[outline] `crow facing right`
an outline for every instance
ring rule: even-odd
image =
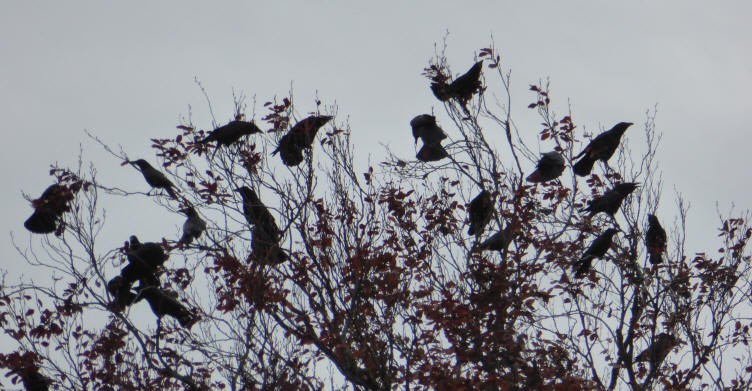
[[[581,258],[575,263],[575,273],[578,278],[583,276],[590,271],[592,260],[596,258],[602,258],[608,251],[612,243],[613,236],[619,231],[614,228],[609,228],[597,237],[583,254]]]

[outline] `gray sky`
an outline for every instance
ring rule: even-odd
[[[666,185],[659,215],[669,224],[675,214],[674,187],[692,203],[690,226],[694,238],[716,236],[715,200],[725,213],[734,201],[739,209],[751,208],[748,148],[752,141],[746,122],[752,110],[748,91],[752,88],[751,2],[729,1],[711,5],[707,1],[551,2],[494,1],[442,4],[433,1],[356,3],[344,1],[236,2],[175,1],[171,2],[0,2],[0,110],[5,144],[0,175],[7,188],[1,195],[4,212],[0,232],[13,232],[21,246],[30,242],[22,223],[32,212],[21,191],[36,197],[50,184],[49,163],[75,166],[81,142],[87,159],[95,160],[102,180],[136,190],[147,190],[142,177],[133,168],[123,167],[84,136],[84,127],[112,145],[121,144],[131,158],[142,157],[156,163],[148,138],[175,136],[179,118],[192,106],[194,123],[205,129],[211,127],[211,118],[194,77],[207,88],[219,123],[229,120],[233,114],[232,89],[258,98],[257,113],[263,114],[262,103],[276,94],[284,97],[293,82],[299,112],[311,112],[316,91],[325,103],[338,103],[340,120],[348,116],[358,151],[368,151],[376,163],[385,156],[379,143],[389,144],[397,154],[410,158],[416,154],[409,139],[409,120],[418,114],[440,109],[421,73],[447,29],[449,33],[447,54],[454,73],[463,72],[472,64],[474,52],[488,44],[492,33],[505,68],[512,70],[514,120],[534,147],[540,120],[526,107],[535,96],[526,90],[529,84],[550,76],[555,106],[563,116],[569,98],[577,126],[592,133],[624,120],[642,125],[647,110],[658,104],[657,129],[664,134],[659,158]],[[119,247],[134,227],[152,219],[151,211],[162,211],[144,198],[133,200],[118,199],[108,210],[109,225],[102,246]],[[154,235],[175,236],[183,216],[169,214],[152,226]],[[20,260],[6,235],[1,244],[3,268]],[[638,127],[632,127],[632,140],[641,142]]]

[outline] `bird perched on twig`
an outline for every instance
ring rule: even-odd
[[[468,205],[468,209],[470,224],[468,231],[468,234],[473,235],[480,235],[486,225],[490,220],[493,214],[493,199],[491,193],[484,189],[481,193],[474,198]]]
[[[192,206],[189,206],[179,211],[188,217],[183,226],[183,234],[179,242],[179,243],[187,245],[200,236],[207,226],[206,222],[200,218],[200,217]]]
[[[527,181],[535,183],[550,181],[559,177],[563,172],[565,168],[565,162],[563,156],[559,153],[555,151],[543,153],[537,164],[536,170],[526,178]]]
[[[667,333],[661,333],[656,335],[654,341],[650,344],[648,348],[635,357],[636,362],[646,361],[650,362],[651,366],[655,368],[659,366],[671,351],[679,342],[675,336]]]
[[[505,252],[510,244],[518,234],[518,231],[514,229],[513,224],[509,224],[506,228],[496,233],[489,238],[480,245],[480,250],[489,250]]]
[[[247,187],[242,187],[237,189],[243,199],[243,211],[248,223],[253,226],[251,246],[255,259],[262,263],[275,265],[284,262],[290,257],[280,248],[279,243],[282,237],[282,233],[278,227],[274,218],[255,192],[251,189]]]
[[[178,198],[175,192],[173,183],[162,173],[153,167],[144,159],[140,159],[130,163],[135,166],[138,167],[148,184],[154,188],[162,188],[166,190],[172,198]]]
[[[140,290],[139,295],[147,300],[154,314],[159,318],[168,315],[178,320],[182,327],[190,329],[198,320],[191,312],[176,299],[156,286],[149,286]]]
[[[416,155],[416,159],[423,162],[431,162],[440,160],[450,156],[441,144],[436,143],[434,144],[424,144],[423,146]]]
[[[159,285],[159,281],[157,273],[159,266],[163,265],[167,257],[164,250],[160,244],[151,242],[141,244],[134,234],[130,239],[129,249],[126,253],[129,263],[121,272],[123,280],[123,284],[130,288],[131,284],[137,280],[140,281],[140,286],[143,287],[153,285]]]
[[[444,81],[434,80],[431,85],[431,89],[438,100],[442,101],[446,101],[453,98],[460,102],[463,106],[471,99],[473,94],[481,88],[480,76],[482,71],[482,61],[478,61],[464,74],[456,78],[453,82],[448,84]]]
[[[637,183],[628,182],[618,184],[611,189],[607,191],[602,195],[592,200],[584,211],[589,211],[591,216],[603,211],[608,214],[613,218],[615,213],[617,212],[623,200],[637,188],[639,184]]]
[[[582,152],[574,156],[574,160],[582,156],[582,158],[574,164],[573,169],[576,175],[583,176],[589,175],[592,170],[595,161],[600,160],[606,163],[615,152],[618,147],[623,134],[632,123],[626,122],[620,122],[611,129],[600,134],[591,141]]]
[[[615,228],[609,228],[598,236],[591,244],[588,249],[584,252],[582,256],[575,264],[575,273],[578,278],[583,276],[590,271],[593,258],[602,258],[608,251],[611,245],[613,237],[619,230]]]
[[[423,114],[415,117],[411,120],[410,124],[412,128],[412,132],[416,145],[419,138],[427,145],[438,143],[447,138],[446,134],[436,123],[436,119],[433,115]]]
[[[272,156],[279,152],[284,164],[290,166],[295,166],[303,161],[302,149],[311,147],[318,130],[334,117],[328,116],[318,116],[314,115],[306,118],[295,124],[279,141],[278,147],[272,152]]]
[[[58,222],[65,211],[69,210],[68,204],[73,198],[73,193],[67,187],[57,184],[53,184],[46,189],[38,199],[32,201],[32,204],[35,209],[34,213],[24,222],[24,227],[31,232],[41,234],[51,233],[57,231]]]
[[[26,368],[20,372],[21,378],[24,385],[26,391],[48,391],[51,382],[48,378],[44,376],[39,373],[38,369],[34,368]]]
[[[234,120],[227,124],[217,128],[211,132],[208,136],[199,142],[201,145],[211,141],[217,141],[217,146],[212,157],[213,158],[220,145],[228,146],[240,139],[243,136],[262,132],[253,122]]]
[[[135,302],[137,295],[131,291],[129,283],[128,285],[122,276],[118,275],[112,279],[107,284],[107,291],[113,296],[114,300],[110,303],[111,309],[117,312],[120,312]]]
[[[648,214],[648,221],[649,225],[645,235],[646,246],[649,257],[649,262],[654,265],[662,263],[662,253],[665,251],[667,242],[667,236],[665,231],[662,227],[656,216],[652,214]]]

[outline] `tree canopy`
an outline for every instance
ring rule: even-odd
[[[395,156],[388,148],[375,165],[363,159],[365,146],[353,144],[352,129],[336,107],[319,98],[310,104],[299,103],[291,93],[262,103],[258,120],[248,111],[244,97],[236,98],[235,117],[209,124],[179,123],[174,137],[150,140],[156,156],[135,158],[102,142],[103,149],[146,181],[143,188],[127,189],[98,177],[94,166],[52,167],[53,185],[32,201],[33,214],[24,225],[35,234],[30,248],[16,247],[38,277],[18,281],[5,274],[0,293],[0,327],[16,344],[0,355],[0,367],[29,390],[61,389],[90,390],[319,390],[458,390],[749,389],[752,381],[752,352],[749,348],[750,267],[748,214],[719,217],[718,249],[698,249],[685,241],[687,206],[680,195],[674,208],[661,204],[662,182],[656,159],[660,140],[651,110],[644,119],[629,118],[593,133],[583,133],[566,105],[556,106],[547,82],[530,84],[530,96],[511,98],[511,77],[495,47],[484,47],[472,58],[450,60],[440,51],[423,70],[427,91],[435,95],[438,112],[419,106],[397,142],[416,142],[416,157]],[[97,238],[109,228],[99,197],[149,197],[162,212],[186,217],[181,236],[144,237],[138,229],[160,215],[133,210],[132,233],[119,248],[102,248]],[[513,117],[520,110],[534,110],[542,120],[538,129],[520,128]]]

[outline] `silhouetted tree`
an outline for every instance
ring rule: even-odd
[[[412,119],[413,135],[425,142],[415,160],[400,149],[387,150],[380,164],[370,165],[351,136],[357,133],[324,98],[307,105],[289,96],[265,102],[258,125],[270,131],[256,134],[251,143],[233,141],[211,159],[204,142],[227,144],[195,123],[181,122],[173,137],[148,140],[164,172],[134,161],[151,185],[181,196],[166,198],[107,183],[93,169],[52,169],[55,184],[71,191],[64,212],[53,219],[59,236],[29,235],[29,245],[15,246],[30,265],[21,278],[5,277],[0,282],[0,326],[13,344],[6,344],[0,360],[12,383],[29,382],[34,373],[49,379],[48,388],[66,390],[488,390],[747,389],[752,382],[752,359],[747,314],[752,303],[748,214],[720,218],[719,244],[707,253],[686,239],[687,203],[679,196],[676,220],[661,245],[650,245],[651,213],[658,213],[662,182],[655,161],[658,139],[651,111],[642,132],[623,136],[626,122],[595,138],[585,147],[579,163],[573,156],[583,148],[583,136],[570,111],[559,117],[546,83],[533,84],[530,107],[541,121],[522,121],[520,99],[511,100],[511,78],[494,47],[480,49],[472,70],[451,82],[448,59],[439,53],[423,72],[440,89],[432,112]],[[181,212],[189,218],[143,244],[135,237],[118,248],[115,227],[146,236],[149,222],[166,221]],[[102,200],[116,204],[124,197],[146,203],[123,216],[104,214]],[[245,101],[237,99],[234,118],[246,118]],[[654,247],[667,254],[661,264],[650,263]],[[441,146],[446,134],[436,123],[451,125],[452,141]],[[127,155],[104,148],[128,165]],[[584,180],[577,167],[589,166]],[[594,168],[596,159],[609,164]],[[594,127],[600,118],[586,119]]]

